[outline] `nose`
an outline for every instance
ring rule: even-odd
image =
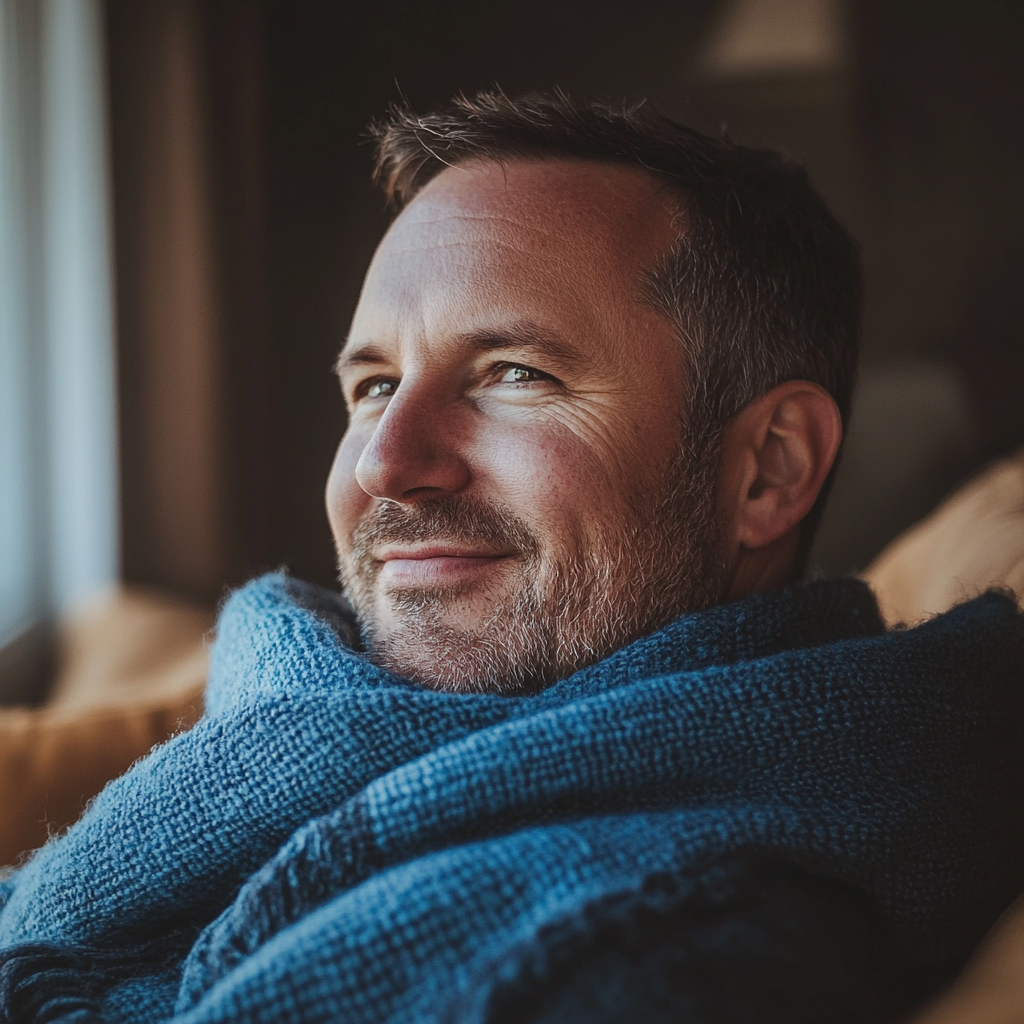
[[[469,484],[471,470],[461,454],[455,412],[442,393],[431,388],[428,382],[417,383],[405,377],[389,402],[357,462],[355,476],[360,487],[371,496],[403,502],[414,502],[461,491]]]

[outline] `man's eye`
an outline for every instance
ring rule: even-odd
[[[397,390],[398,382],[390,379],[380,379],[368,382],[359,388],[357,394],[356,398],[376,398],[390,396]]]
[[[538,371],[528,367],[515,365],[505,368],[500,379],[500,383],[524,383],[538,381],[548,379],[545,375]]]

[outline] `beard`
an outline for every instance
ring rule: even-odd
[[[727,580],[714,499],[719,463],[717,444],[698,454],[681,444],[655,484],[639,489],[617,517],[605,519],[589,540],[563,539],[559,549],[547,551],[525,521],[500,504],[485,504],[458,494],[411,504],[382,501],[355,527],[348,550],[340,558],[341,585],[354,609],[369,658],[385,669],[435,689],[458,692],[533,693],[686,613],[708,607],[721,599]],[[394,625],[385,631],[377,618],[379,562],[372,553],[385,544],[429,541],[477,544],[512,552],[506,572],[490,593],[480,583],[390,591],[387,596]],[[471,598],[488,602],[489,613],[473,628],[451,625],[454,610]]]

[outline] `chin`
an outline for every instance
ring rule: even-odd
[[[452,607],[446,602],[424,600],[422,594],[415,609],[389,607],[387,617],[364,623],[364,640],[371,660],[395,674],[434,689],[464,693],[524,694],[535,692],[554,680],[557,670],[551,655],[556,646],[551,629],[538,628],[537,617],[529,613],[530,600],[523,595],[513,596],[508,602],[488,602],[486,615],[471,607]]]

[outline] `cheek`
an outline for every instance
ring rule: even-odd
[[[493,487],[512,511],[524,519],[543,543],[559,547],[568,544],[578,545],[582,537],[589,532],[588,525],[616,516],[623,504],[620,489],[610,477],[607,464],[596,450],[570,431],[556,428],[539,428],[504,432],[495,435],[478,451],[479,465],[485,465]]]
[[[327,515],[338,551],[343,551],[356,524],[373,499],[358,485],[355,473],[357,464],[368,438],[346,433],[342,439],[335,456],[327,482],[325,497]]]

